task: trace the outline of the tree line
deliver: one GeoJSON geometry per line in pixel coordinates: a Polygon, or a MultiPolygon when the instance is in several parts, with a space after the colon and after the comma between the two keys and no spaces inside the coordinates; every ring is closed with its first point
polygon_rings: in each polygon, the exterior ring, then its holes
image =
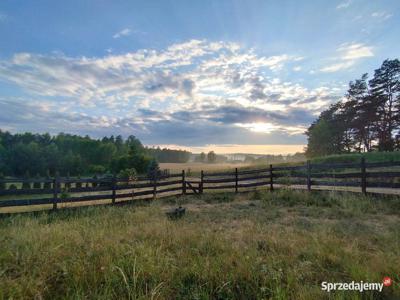
{"type": "Polygon", "coordinates": [[[332,105],[320,114],[317,120],[313,122],[306,132],[308,143],[306,150],[307,157],[314,157],[335,154],[358,152],[385,151],[394,151],[400,149],[400,63],[398,59],[391,60],[386,59],[379,68],[375,70],[372,78],[368,81],[368,74],[363,74],[360,79],[350,82],[347,92],[342,100],[332,105]]]}
{"type": "Polygon", "coordinates": [[[58,174],[62,176],[71,176],[110,173],[116,174],[127,169],[133,169],[138,173],[146,173],[152,161],[167,162],[186,162],[190,157],[190,152],[186,151],[144,147],[140,141],[133,135],[125,139],[120,136],[105,137],[101,139],[93,139],[88,136],[80,136],[61,133],[55,136],[48,134],[34,134],[30,133],[16,134],[0,130],[0,173],[7,176],[54,176],[58,174]]]}

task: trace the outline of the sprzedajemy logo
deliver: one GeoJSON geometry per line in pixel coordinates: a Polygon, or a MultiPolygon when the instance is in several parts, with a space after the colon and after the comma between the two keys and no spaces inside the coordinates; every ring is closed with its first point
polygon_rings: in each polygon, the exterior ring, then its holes
{"type": "Polygon", "coordinates": [[[329,292],[339,290],[344,290],[344,291],[348,290],[364,292],[362,291],[371,291],[375,290],[381,292],[384,286],[389,287],[392,283],[392,282],[391,278],[386,276],[385,278],[384,276],[382,283],[374,283],[359,281],[361,282],[350,281],[352,282],[338,282],[334,283],[325,281],[321,283],[321,290],[329,292]]]}

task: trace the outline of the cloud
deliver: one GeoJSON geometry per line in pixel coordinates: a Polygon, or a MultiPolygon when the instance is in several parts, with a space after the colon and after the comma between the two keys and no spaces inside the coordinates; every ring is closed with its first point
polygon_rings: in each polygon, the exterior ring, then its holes
{"type": "Polygon", "coordinates": [[[352,1],[350,0],[346,0],[348,1],[344,1],[338,4],[336,8],[339,9],[344,9],[349,7],[352,1]]]}
{"type": "Polygon", "coordinates": [[[132,32],[132,30],[128,28],[125,28],[120,31],[114,34],[113,37],[115,39],[117,39],[125,36],[129,36],[132,32]]]}
{"type": "Polygon", "coordinates": [[[373,48],[369,46],[367,46],[361,43],[352,43],[350,44],[344,44],[339,47],[337,51],[341,52],[341,59],[346,60],[353,60],[365,57],[370,57],[374,56],[374,54],[372,50],[373,48]]]}
{"type": "Polygon", "coordinates": [[[237,144],[238,136],[245,143],[304,143],[305,137],[301,132],[316,116],[323,109],[336,98],[335,90],[328,87],[309,89],[300,84],[281,80],[278,76],[280,70],[303,59],[295,54],[284,54],[267,57],[257,54],[254,49],[246,49],[235,43],[219,41],[189,40],[157,50],[144,49],[119,55],[109,54],[103,57],[72,57],[61,54],[46,55],[27,53],[16,53],[11,59],[0,61],[0,79],[21,88],[27,96],[23,99],[0,99],[0,126],[18,131],[31,129],[30,123],[38,131],[50,130],[54,133],[65,130],[98,136],[109,134],[136,135],[146,143],[172,143],[186,145],[213,143],[237,144]],[[15,106],[24,107],[20,114],[15,106]]]}
{"type": "Polygon", "coordinates": [[[384,21],[392,17],[393,15],[387,12],[383,11],[376,11],[371,14],[371,17],[376,18],[382,21],[384,21]]]}
{"type": "Polygon", "coordinates": [[[340,70],[344,70],[349,68],[354,65],[354,61],[347,61],[343,62],[332,64],[328,66],[324,67],[319,70],[322,72],[328,72],[328,73],[332,72],[336,72],[340,70]]]}
{"type": "Polygon", "coordinates": [[[338,62],[329,65],[320,69],[321,72],[335,72],[347,69],[353,66],[359,59],[369,57],[373,57],[374,55],[373,51],[373,47],[360,43],[345,43],[340,46],[337,50],[339,56],[334,60],[339,60],[338,62]]]}

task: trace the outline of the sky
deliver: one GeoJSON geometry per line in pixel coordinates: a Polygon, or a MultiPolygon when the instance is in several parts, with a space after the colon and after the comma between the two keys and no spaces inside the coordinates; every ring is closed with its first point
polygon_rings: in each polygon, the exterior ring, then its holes
{"type": "Polygon", "coordinates": [[[385,59],[400,58],[400,0],[338,0],[228,1],[224,0],[204,1],[119,1],[91,0],[48,1],[1,0],[0,6],[0,129],[12,132],[31,132],[56,134],[60,132],[90,136],[96,138],[113,135],[136,136],[147,146],[157,145],[190,150],[196,152],[213,149],[218,153],[233,153],[284,154],[302,151],[307,141],[304,132],[323,110],[344,96],[349,82],[358,78],[364,73],[372,74],[385,59]]]}

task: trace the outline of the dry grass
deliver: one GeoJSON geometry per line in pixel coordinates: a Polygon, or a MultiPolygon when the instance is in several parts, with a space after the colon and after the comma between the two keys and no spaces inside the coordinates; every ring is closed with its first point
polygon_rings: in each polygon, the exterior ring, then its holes
{"type": "Polygon", "coordinates": [[[249,166],[249,164],[243,163],[201,163],[192,162],[190,163],[160,163],[160,169],[168,169],[174,173],[180,172],[184,169],[187,173],[190,168],[191,173],[192,172],[198,173],[202,170],[206,172],[213,172],[229,170],[233,170],[236,168],[240,168],[249,166]]]}
{"type": "Polygon", "coordinates": [[[374,198],[352,195],[282,190],[273,193],[259,192],[237,195],[225,193],[204,195],[200,198],[188,197],[172,198],[151,203],[146,206],[101,207],[11,216],[0,218],[0,298],[53,299],[305,299],[398,299],[400,295],[399,279],[400,259],[400,207],[398,198],[374,198]],[[380,293],[337,292],[329,294],[320,290],[321,281],[381,281],[384,275],[391,276],[396,284],[380,293]],[[187,215],[182,220],[170,221],[165,217],[164,210],[180,203],[189,209],[187,215]]]}

